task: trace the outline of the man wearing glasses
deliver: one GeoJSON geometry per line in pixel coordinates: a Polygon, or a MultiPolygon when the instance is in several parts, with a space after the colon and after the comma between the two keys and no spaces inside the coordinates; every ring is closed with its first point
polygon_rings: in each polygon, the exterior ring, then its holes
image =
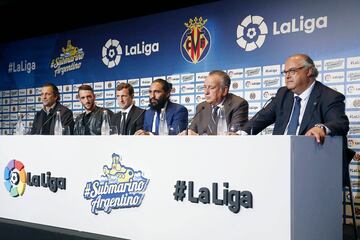
{"type": "MultiPolygon", "coordinates": [[[[257,134],[268,126],[274,123],[273,135],[299,135],[314,136],[318,143],[323,143],[324,139],[326,135],[333,135],[343,136],[345,146],[347,146],[346,136],[349,129],[349,121],[345,113],[344,95],[324,85],[316,80],[318,73],[313,61],[310,57],[304,54],[297,54],[288,58],[285,63],[285,70],[282,72],[285,77],[285,82],[286,86],[279,89],[274,99],[244,126],[243,130],[248,134],[252,133],[257,134]]],[[[344,147],[343,161],[344,171],[344,183],[349,181],[346,171],[349,162],[353,155],[350,150],[344,147]]]]}

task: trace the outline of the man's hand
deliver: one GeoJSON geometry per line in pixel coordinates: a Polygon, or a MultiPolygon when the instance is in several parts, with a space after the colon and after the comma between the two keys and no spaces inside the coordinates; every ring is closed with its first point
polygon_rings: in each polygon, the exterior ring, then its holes
{"type": "Polygon", "coordinates": [[[232,136],[239,136],[240,134],[236,132],[229,132],[231,131],[227,132],[226,136],[227,135],[232,136]]]}
{"type": "Polygon", "coordinates": [[[186,130],[185,130],[178,134],[178,135],[182,136],[189,135],[199,135],[199,134],[190,129],[188,129],[188,133],[186,135],[186,130]]]}
{"type": "Polygon", "coordinates": [[[354,161],[360,161],[360,154],[357,152],[356,152],[353,158],[354,161]]]}
{"type": "Polygon", "coordinates": [[[323,128],[318,127],[314,127],[310,129],[306,132],[305,136],[315,136],[317,143],[323,144],[326,134],[323,128]]]}
{"type": "Polygon", "coordinates": [[[144,131],[144,130],[141,129],[137,131],[133,134],[136,135],[150,135],[149,132],[144,131]]]}

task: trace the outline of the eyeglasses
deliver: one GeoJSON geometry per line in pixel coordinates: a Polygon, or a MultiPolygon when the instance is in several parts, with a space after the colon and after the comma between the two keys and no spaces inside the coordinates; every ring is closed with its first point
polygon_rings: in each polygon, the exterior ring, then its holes
{"type": "Polygon", "coordinates": [[[295,75],[296,72],[306,67],[304,66],[296,68],[290,68],[289,70],[285,70],[280,73],[283,73],[281,74],[285,76],[289,73],[291,76],[295,75]]]}

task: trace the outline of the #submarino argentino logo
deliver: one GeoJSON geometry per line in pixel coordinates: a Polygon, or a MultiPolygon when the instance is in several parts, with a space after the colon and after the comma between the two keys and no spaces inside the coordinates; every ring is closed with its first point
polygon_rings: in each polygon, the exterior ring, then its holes
{"type": "Polygon", "coordinates": [[[140,170],[137,171],[130,167],[125,166],[122,162],[121,156],[113,152],[112,157],[112,162],[111,166],[103,165],[103,173],[99,180],[87,182],[83,194],[84,198],[91,201],[91,212],[96,215],[97,215],[99,211],[103,211],[109,213],[114,209],[138,207],[142,204],[149,181],[149,179],[145,178],[140,170]]]}

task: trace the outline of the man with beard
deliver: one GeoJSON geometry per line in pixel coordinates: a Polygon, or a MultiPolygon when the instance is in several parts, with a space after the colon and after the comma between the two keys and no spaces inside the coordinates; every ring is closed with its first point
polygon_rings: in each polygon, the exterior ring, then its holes
{"type": "Polygon", "coordinates": [[[102,124],[104,111],[107,111],[109,118],[109,125],[113,116],[113,112],[108,109],[96,106],[95,101],[96,98],[93,90],[91,86],[87,85],[81,85],[78,90],[78,95],[79,99],[85,110],[85,112],[81,114],[76,118],[75,122],[74,135],[101,135],[101,126],[102,124]]]}
{"type": "Polygon", "coordinates": [[[149,104],[150,108],[145,112],[145,116],[143,129],[136,132],[135,135],[149,135],[153,134],[158,135],[159,120],[161,108],[165,108],[166,121],[168,125],[170,134],[177,134],[187,128],[188,120],[188,113],[187,109],[183,106],[179,104],[174,103],[169,100],[172,87],[172,84],[162,79],[157,79],[152,82],[149,91],[149,104]]]}
{"type": "Polygon", "coordinates": [[[41,100],[43,104],[43,108],[38,112],[36,114],[33,123],[32,129],[30,134],[35,135],[54,135],[54,129],[55,125],[56,113],[58,111],[60,112],[62,127],[70,127],[70,134],[74,133],[73,132],[74,123],[72,111],[60,104],[60,96],[58,88],[54,84],[50,83],[47,83],[42,86],[41,93],[41,100]]]}
{"type": "Polygon", "coordinates": [[[118,130],[118,134],[125,135],[132,135],[138,130],[143,128],[144,118],[144,114],[145,110],[135,106],[133,101],[134,95],[134,90],[131,84],[125,83],[120,83],[116,89],[116,95],[120,108],[120,112],[115,114],[113,126],[117,126],[118,130]]]}

